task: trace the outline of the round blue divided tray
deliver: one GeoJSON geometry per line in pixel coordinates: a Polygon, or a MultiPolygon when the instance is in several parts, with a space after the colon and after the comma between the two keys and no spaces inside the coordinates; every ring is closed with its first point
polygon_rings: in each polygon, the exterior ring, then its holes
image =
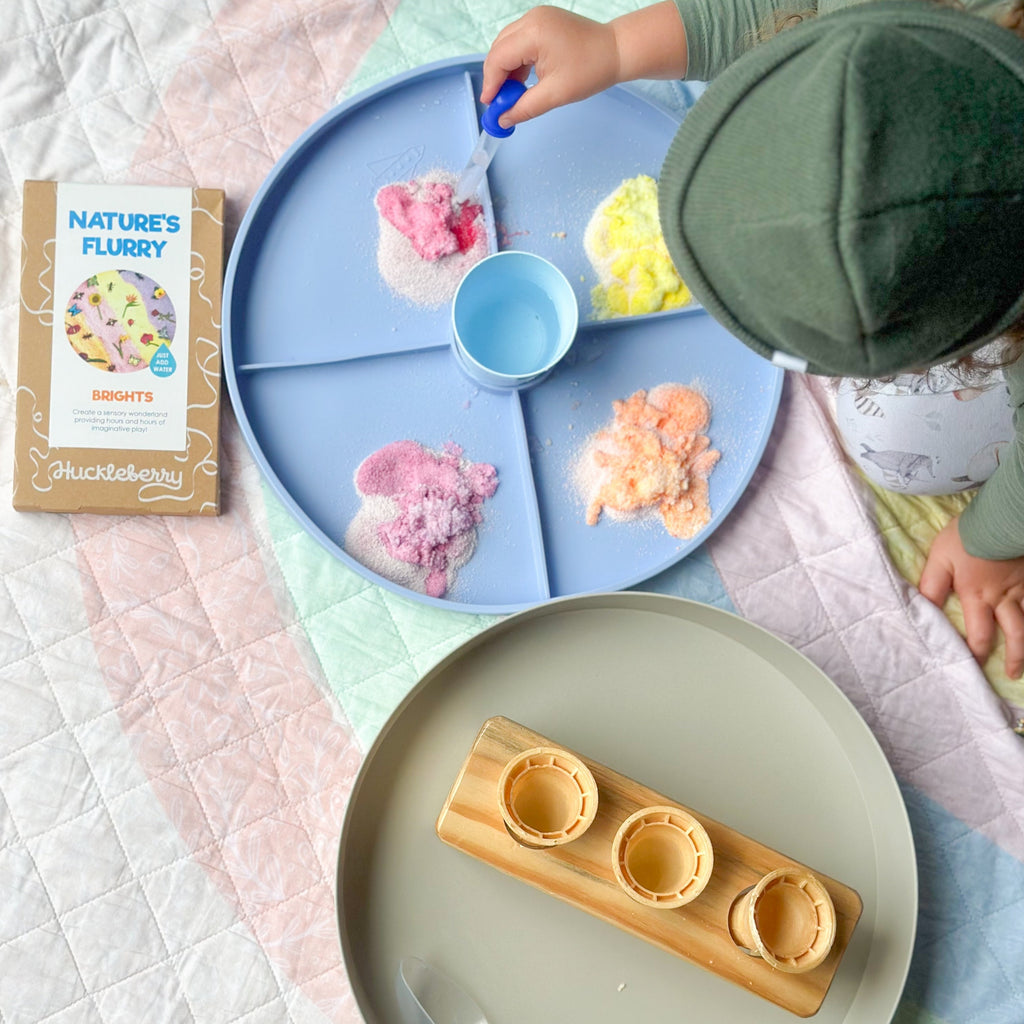
{"type": "Polygon", "coordinates": [[[377,269],[378,216],[373,199],[381,186],[441,170],[460,173],[479,134],[480,58],[458,58],[402,74],[335,107],[294,142],[260,188],[241,225],[227,266],[223,320],[225,377],[242,433],[271,488],[310,535],[344,563],[386,588],[430,604],[472,612],[511,612],[557,597],[631,587],[671,566],[707,538],[741,496],[763,452],[777,410],[783,372],[747,349],[699,308],[595,322],[589,292],[597,280],[583,246],[584,229],[598,204],[625,180],[644,173],[656,178],[681,115],[636,89],[620,86],[520,126],[493,157],[481,197],[490,251],[511,248],[534,252],[557,265],[573,285],[580,307],[580,327],[574,347],[549,377],[526,391],[484,390],[463,375],[450,348],[450,303],[430,309],[392,293],[377,269]],[[399,439],[437,450],[454,441],[472,461],[496,466],[500,486],[483,504],[476,551],[443,598],[428,597],[379,576],[344,551],[345,532],[361,505],[353,475],[366,456],[399,439]],[[697,387],[712,403],[711,442],[723,455],[710,477],[711,523],[692,540],[682,541],[667,534],[660,520],[585,522],[585,503],[573,484],[573,468],[589,435],[611,421],[612,401],[669,381],[697,387]]]}

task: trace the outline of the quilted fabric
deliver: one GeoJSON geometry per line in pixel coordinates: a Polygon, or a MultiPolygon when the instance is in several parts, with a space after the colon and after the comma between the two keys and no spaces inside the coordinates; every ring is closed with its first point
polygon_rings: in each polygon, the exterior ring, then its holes
{"type": "MultiPolygon", "coordinates": [[[[225,408],[222,517],[210,520],[20,514],[0,501],[0,1017],[9,1024],[88,1022],[359,1022],[339,952],[333,896],[337,844],[346,801],[365,751],[391,710],[426,668],[493,620],[425,606],[376,587],[323,553],[268,493],[225,408]]],[[[873,497],[846,468],[813,386],[790,381],[770,447],[745,498],[704,548],[646,586],[737,611],[794,644],[827,672],[863,713],[900,779],[914,830],[922,881],[919,937],[899,1024],[1019,1022],[1024,1001],[1024,744],[1007,728],[1003,707],[951,624],[892,567],[873,497]]],[[[202,185],[226,189],[229,240],[255,190],[290,143],[337,98],[430,60],[484,50],[498,28],[526,8],[519,0],[291,0],[182,0],[171,7],[140,0],[10,4],[0,42],[0,234],[0,489],[10,494],[17,333],[21,184],[25,178],[202,185]]],[[[570,3],[583,14],[606,19],[634,3],[570,3]]]]}

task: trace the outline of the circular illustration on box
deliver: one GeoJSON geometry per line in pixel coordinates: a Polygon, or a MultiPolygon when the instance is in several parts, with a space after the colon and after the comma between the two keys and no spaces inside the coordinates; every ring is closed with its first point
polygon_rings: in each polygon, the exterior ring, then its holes
{"type": "Polygon", "coordinates": [[[65,331],[69,342],[80,359],[104,372],[131,373],[151,367],[156,374],[162,372],[158,368],[173,364],[169,350],[174,337],[176,321],[173,303],[163,287],[144,274],[129,270],[106,270],[90,277],[74,290],[65,308],[65,331]]]}

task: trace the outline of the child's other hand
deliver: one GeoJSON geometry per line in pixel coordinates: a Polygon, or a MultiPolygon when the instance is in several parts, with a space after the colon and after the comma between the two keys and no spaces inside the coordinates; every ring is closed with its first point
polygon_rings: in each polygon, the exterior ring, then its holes
{"type": "Polygon", "coordinates": [[[612,27],[556,7],[540,6],[529,11],[522,17],[504,28],[495,39],[484,62],[481,102],[489,103],[508,76],[524,81],[533,67],[539,81],[499,122],[505,127],[510,127],[540,115],[555,107],[583,99],[615,84],[617,80],[618,62],[615,33],[612,27]]]}
{"type": "Polygon", "coordinates": [[[685,30],[674,0],[663,1],[620,16],[604,24],[553,6],[538,6],[504,28],[495,39],[484,61],[481,101],[488,105],[509,76],[524,82],[533,68],[539,81],[498,121],[504,127],[512,127],[559,106],[582,100],[616,84],[641,78],[667,79],[684,77],[688,60],[685,30]]]}
{"type": "Polygon", "coordinates": [[[919,585],[920,593],[941,608],[952,590],[960,597],[969,649],[980,664],[985,662],[995,643],[997,626],[1002,629],[1005,639],[1005,672],[1011,678],[1019,678],[1024,672],[1024,557],[1010,560],[988,560],[972,556],[965,551],[959,535],[958,520],[954,518],[936,537],[928,554],[919,585]]]}

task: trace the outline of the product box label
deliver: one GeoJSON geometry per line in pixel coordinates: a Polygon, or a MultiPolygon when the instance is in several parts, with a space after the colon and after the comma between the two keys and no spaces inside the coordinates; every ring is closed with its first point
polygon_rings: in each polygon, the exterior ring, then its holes
{"type": "Polygon", "coordinates": [[[217,190],[26,181],[24,193],[22,299],[20,327],[14,506],[25,510],[215,514],[218,510],[218,430],[220,387],[220,310],[223,257],[223,193],[217,190]]]}

